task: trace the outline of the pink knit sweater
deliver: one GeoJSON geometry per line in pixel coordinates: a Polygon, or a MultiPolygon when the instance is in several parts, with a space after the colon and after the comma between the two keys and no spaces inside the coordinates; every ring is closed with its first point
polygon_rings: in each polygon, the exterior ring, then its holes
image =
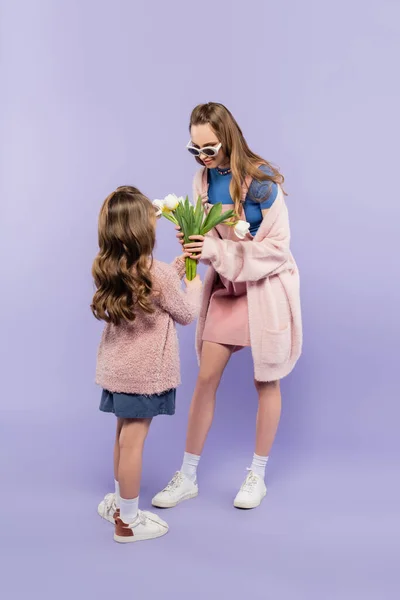
{"type": "Polygon", "coordinates": [[[153,297],[155,312],[151,314],[139,310],[135,322],[118,325],[106,324],[99,346],[96,373],[96,383],[112,392],[146,394],[157,394],[176,387],[180,384],[180,370],[178,341],[175,324],[187,325],[195,319],[199,311],[202,283],[192,285],[183,292],[180,280],[184,273],[184,262],[177,258],[171,266],[155,260],[151,269],[156,289],[161,289],[161,295],[153,297]]]}
{"type": "MultiPolygon", "coordinates": [[[[254,366],[255,379],[259,381],[272,381],[280,379],[290,373],[301,354],[302,344],[302,328],[299,277],[298,269],[289,248],[290,236],[288,213],[282,190],[279,188],[278,196],[264,218],[257,233],[251,242],[243,242],[220,239],[216,231],[212,230],[205,238],[201,260],[210,266],[205,278],[202,302],[196,335],[196,346],[198,357],[200,356],[205,322],[216,273],[220,274],[231,282],[245,282],[247,289],[250,337],[254,366]]],[[[196,174],[193,185],[194,199],[201,195],[207,207],[207,184],[206,169],[201,169],[196,174]]],[[[251,180],[247,179],[243,187],[244,198],[251,180]]]]}

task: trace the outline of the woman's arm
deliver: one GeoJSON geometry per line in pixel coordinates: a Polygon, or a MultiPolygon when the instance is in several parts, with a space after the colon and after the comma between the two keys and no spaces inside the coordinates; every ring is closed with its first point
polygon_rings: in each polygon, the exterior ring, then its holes
{"type": "Polygon", "coordinates": [[[266,277],[279,273],[287,268],[287,262],[290,256],[290,233],[286,209],[278,216],[267,237],[260,241],[233,241],[214,238],[207,236],[204,240],[201,256],[201,260],[212,265],[217,272],[232,282],[257,281],[266,277]]]}

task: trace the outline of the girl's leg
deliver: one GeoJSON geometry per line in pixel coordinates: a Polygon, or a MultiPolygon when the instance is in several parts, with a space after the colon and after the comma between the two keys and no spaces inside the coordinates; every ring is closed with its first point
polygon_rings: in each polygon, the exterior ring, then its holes
{"type": "Polygon", "coordinates": [[[224,370],[232,354],[233,347],[210,342],[204,342],[200,362],[200,368],[190,408],[186,442],[186,452],[195,455],[199,456],[203,449],[204,444],[212,423],[215,409],[216,393],[224,370]]]}
{"type": "Polygon", "coordinates": [[[142,468],[142,458],[144,445],[149,429],[151,423],[151,419],[124,419],[122,425],[119,437],[119,458],[117,474],[117,480],[119,483],[121,498],[126,499],[130,499],[137,498],[139,494],[142,468]]]}
{"type": "Polygon", "coordinates": [[[133,542],[160,537],[168,532],[168,525],[156,515],[149,513],[139,513],[138,505],[142,467],[142,458],[144,445],[152,419],[124,419],[119,438],[119,452],[118,479],[121,493],[120,504],[120,514],[115,520],[114,540],[121,543],[133,542]]]}
{"type": "Polygon", "coordinates": [[[118,418],[117,423],[116,434],[114,446],[114,471],[115,493],[115,502],[116,508],[120,508],[120,493],[118,477],[118,469],[119,465],[120,449],[119,440],[122,427],[123,423],[123,419],[118,418]]]}

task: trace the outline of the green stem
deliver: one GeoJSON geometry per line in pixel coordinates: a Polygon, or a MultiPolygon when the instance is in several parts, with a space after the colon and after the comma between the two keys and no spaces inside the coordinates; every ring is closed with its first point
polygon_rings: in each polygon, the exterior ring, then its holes
{"type": "Polygon", "coordinates": [[[193,280],[196,276],[197,270],[197,264],[196,260],[187,257],[185,260],[186,273],[186,277],[189,281],[193,280]]]}

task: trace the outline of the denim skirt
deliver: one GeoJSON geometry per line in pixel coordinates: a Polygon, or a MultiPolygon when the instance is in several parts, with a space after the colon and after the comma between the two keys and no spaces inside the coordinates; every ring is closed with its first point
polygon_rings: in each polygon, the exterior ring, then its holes
{"type": "Polygon", "coordinates": [[[118,418],[136,419],[151,418],[160,415],[175,415],[175,409],[176,389],[172,389],[158,394],[146,395],[123,393],[114,393],[107,390],[102,391],[100,406],[101,411],[115,414],[118,418]]]}

